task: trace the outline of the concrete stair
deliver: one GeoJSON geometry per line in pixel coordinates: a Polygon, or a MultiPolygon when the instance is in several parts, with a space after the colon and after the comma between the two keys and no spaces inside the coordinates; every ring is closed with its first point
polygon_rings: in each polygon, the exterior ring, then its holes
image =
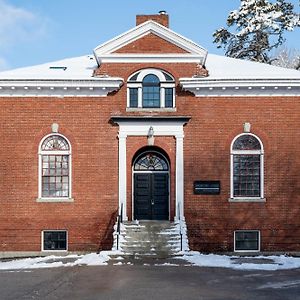
{"type": "MultiPolygon", "coordinates": [[[[120,237],[119,238],[119,248],[123,257],[132,258],[146,258],[165,259],[180,255],[182,254],[181,249],[180,228],[179,223],[176,223],[168,221],[135,221],[133,222],[126,222],[122,224],[120,237]]],[[[183,230],[183,250],[186,251],[188,250],[185,227],[184,223],[183,230]]],[[[114,247],[116,250],[116,237],[114,247]]]]}

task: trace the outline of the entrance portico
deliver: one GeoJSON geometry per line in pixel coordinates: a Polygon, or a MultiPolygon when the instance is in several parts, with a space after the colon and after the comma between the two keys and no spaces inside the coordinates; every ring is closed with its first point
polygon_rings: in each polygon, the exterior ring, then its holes
{"type": "Polygon", "coordinates": [[[175,137],[176,145],[175,155],[176,153],[175,165],[170,167],[175,168],[175,221],[179,218],[184,219],[184,150],[183,145],[184,133],[183,126],[189,121],[190,117],[180,116],[167,116],[169,117],[155,116],[151,117],[145,116],[117,116],[111,118],[113,122],[119,125],[119,136],[118,134],[119,143],[119,211],[123,205],[123,220],[128,220],[127,209],[128,200],[127,197],[127,174],[128,170],[127,151],[127,137],[145,137],[145,145],[147,145],[147,137],[149,137],[149,130],[152,130],[153,134],[153,138],[158,137],[175,137]]]}

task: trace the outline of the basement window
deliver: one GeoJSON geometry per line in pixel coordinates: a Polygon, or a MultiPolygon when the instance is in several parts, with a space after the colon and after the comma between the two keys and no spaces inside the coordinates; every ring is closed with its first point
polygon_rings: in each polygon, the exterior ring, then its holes
{"type": "Polygon", "coordinates": [[[43,231],[43,251],[66,251],[67,249],[67,231],[63,230],[59,231],[59,230],[50,231],[46,230],[48,231],[43,231]]]}
{"type": "Polygon", "coordinates": [[[256,251],[260,251],[260,232],[257,230],[249,230],[245,231],[239,230],[234,232],[234,241],[235,239],[234,247],[234,251],[242,251],[247,252],[256,251]]]}

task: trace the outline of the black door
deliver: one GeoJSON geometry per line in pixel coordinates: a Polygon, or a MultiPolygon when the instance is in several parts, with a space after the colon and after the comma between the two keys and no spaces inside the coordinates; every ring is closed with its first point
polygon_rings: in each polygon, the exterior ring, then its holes
{"type": "Polygon", "coordinates": [[[169,198],[168,173],[135,173],[134,176],[134,219],[143,220],[169,220],[169,198]]]}

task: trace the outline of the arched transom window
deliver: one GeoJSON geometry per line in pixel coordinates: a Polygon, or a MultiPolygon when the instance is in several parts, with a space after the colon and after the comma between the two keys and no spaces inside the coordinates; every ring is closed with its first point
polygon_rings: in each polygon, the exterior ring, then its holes
{"type": "Polygon", "coordinates": [[[249,133],[238,135],[233,141],[231,148],[231,198],[263,198],[263,146],[261,142],[258,137],[249,133]]]}
{"type": "Polygon", "coordinates": [[[39,153],[39,198],[71,198],[71,151],[70,144],[65,137],[59,134],[52,134],[45,137],[40,144],[39,153]]]}
{"type": "Polygon", "coordinates": [[[134,164],[134,171],[167,171],[169,170],[167,160],[166,162],[165,158],[158,154],[153,152],[149,152],[138,157],[134,164]]]}
{"type": "Polygon", "coordinates": [[[163,71],[156,69],[146,69],[137,72],[129,77],[127,84],[128,92],[127,107],[134,108],[171,108],[175,107],[175,81],[173,77],[169,74],[163,71]]]}

